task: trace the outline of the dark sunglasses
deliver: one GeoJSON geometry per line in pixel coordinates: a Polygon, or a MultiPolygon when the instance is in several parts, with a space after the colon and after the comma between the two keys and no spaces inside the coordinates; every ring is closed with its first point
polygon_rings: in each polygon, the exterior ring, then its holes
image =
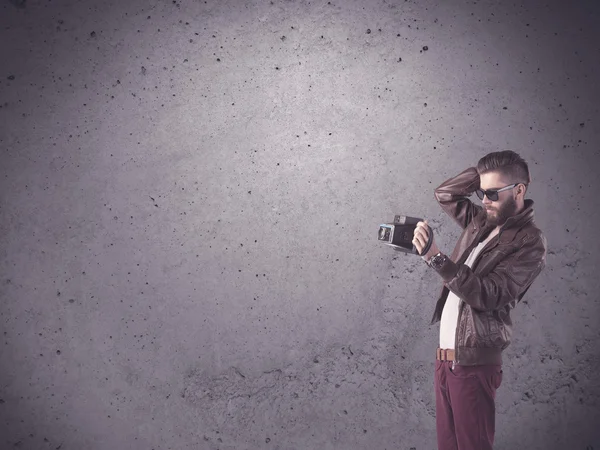
{"type": "Polygon", "coordinates": [[[498,192],[500,192],[513,188],[519,184],[517,183],[516,183],[497,190],[487,190],[485,191],[481,189],[478,189],[475,191],[480,200],[484,200],[484,195],[488,197],[489,200],[493,201],[497,201],[498,199],[498,192]]]}

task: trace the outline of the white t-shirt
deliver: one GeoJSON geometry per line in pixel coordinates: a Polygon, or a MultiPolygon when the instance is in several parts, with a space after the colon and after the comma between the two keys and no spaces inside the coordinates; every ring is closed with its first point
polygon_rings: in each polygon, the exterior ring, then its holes
{"type": "MultiPolygon", "coordinates": [[[[455,349],[455,337],[458,318],[459,306],[462,300],[450,290],[442,312],[440,327],[440,348],[445,349],[455,349]]],[[[497,230],[493,230],[486,239],[478,244],[471,252],[464,264],[470,267],[473,262],[486,244],[497,234],[497,230]]]]}

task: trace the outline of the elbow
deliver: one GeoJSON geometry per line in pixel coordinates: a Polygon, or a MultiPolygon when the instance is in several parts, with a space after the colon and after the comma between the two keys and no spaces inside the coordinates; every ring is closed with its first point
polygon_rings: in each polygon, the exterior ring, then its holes
{"type": "Polygon", "coordinates": [[[445,199],[445,194],[438,188],[434,190],[434,198],[437,202],[441,204],[445,199]]]}

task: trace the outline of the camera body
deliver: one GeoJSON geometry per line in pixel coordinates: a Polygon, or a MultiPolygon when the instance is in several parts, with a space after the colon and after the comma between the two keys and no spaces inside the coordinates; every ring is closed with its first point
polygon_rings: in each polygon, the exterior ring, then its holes
{"type": "Polygon", "coordinates": [[[429,227],[429,239],[421,254],[418,252],[417,248],[413,245],[412,241],[414,237],[414,231],[418,222],[423,222],[423,218],[414,217],[403,215],[396,215],[392,224],[380,224],[379,229],[378,240],[392,247],[396,250],[411,254],[424,255],[429,251],[433,240],[433,233],[431,227],[429,227]]]}

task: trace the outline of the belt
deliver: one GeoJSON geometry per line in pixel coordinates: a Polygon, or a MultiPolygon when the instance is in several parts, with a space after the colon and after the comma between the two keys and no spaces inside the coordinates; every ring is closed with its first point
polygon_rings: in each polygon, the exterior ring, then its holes
{"type": "Polygon", "coordinates": [[[436,358],[437,360],[446,361],[454,361],[455,359],[455,350],[451,349],[445,349],[437,348],[436,353],[436,358]]]}

